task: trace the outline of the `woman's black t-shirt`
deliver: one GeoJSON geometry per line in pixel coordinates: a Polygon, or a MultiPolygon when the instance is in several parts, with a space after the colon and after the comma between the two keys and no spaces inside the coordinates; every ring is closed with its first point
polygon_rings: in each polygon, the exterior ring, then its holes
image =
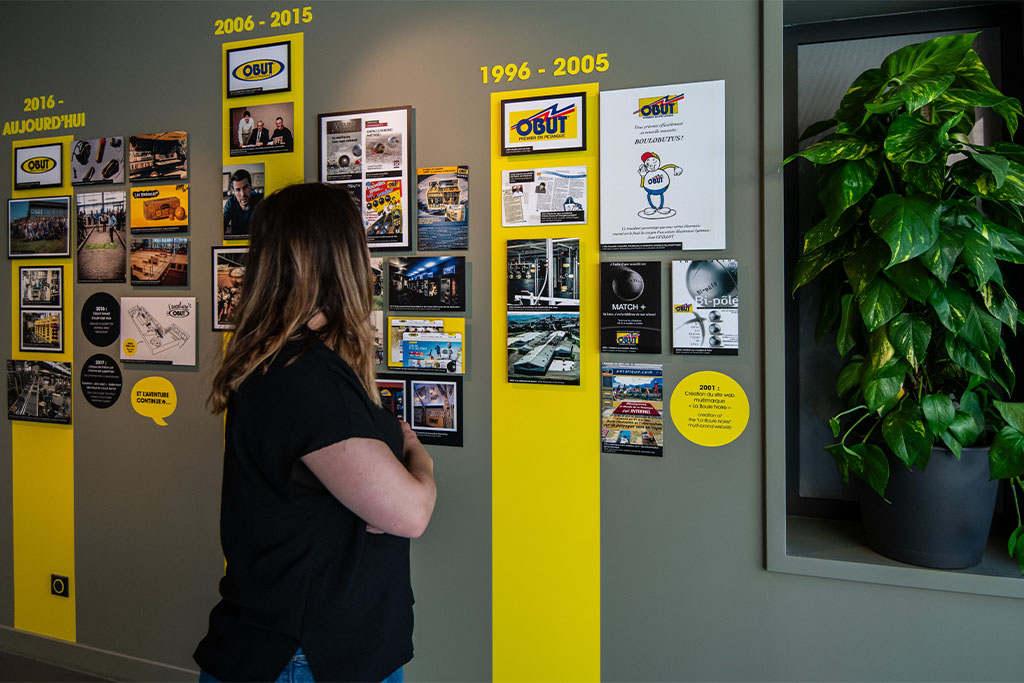
{"type": "Polygon", "coordinates": [[[273,681],[301,646],[317,681],[381,680],[411,659],[413,622],[408,539],[366,532],[366,523],[335,499],[300,460],[302,456],[348,438],[381,439],[401,459],[404,439],[396,418],[372,403],[352,369],[336,354],[311,336],[287,344],[265,373],[254,371],[231,397],[227,409],[220,535],[228,567],[220,585],[222,599],[211,613],[209,631],[193,656],[203,669],[221,680],[273,681]]]}

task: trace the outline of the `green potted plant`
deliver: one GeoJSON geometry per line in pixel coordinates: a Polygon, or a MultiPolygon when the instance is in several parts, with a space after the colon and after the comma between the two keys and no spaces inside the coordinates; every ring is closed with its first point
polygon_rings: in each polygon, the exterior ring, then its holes
{"type": "MultiPolygon", "coordinates": [[[[846,408],[830,420],[835,443],[827,446],[844,481],[852,471],[883,499],[896,470],[923,470],[944,452],[953,463],[968,461],[966,448],[979,445],[987,450],[986,480],[1007,479],[1018,520],[1007,547],[1024,574],[1024,528],[1020,513],[1024,484],[1024,403],[1008,402],[1016,380],[1007,351],[1022,315],[1004,282],[1001,263],[1024,264],[1024,146],[1007,141],[984,147],[968,140],[979,109],[990,109],[1003,118],[1012,138],[1022,112],[1020,102],[999,92],[972,46],[977,33],[942,37],[901,48],[855,79],[832,118],[811,125],[801,139],[836,130],[783,162],[805,157],[817,170],[823,219],[804,233],[802,254],[793,273],[792,292],[814,281],[820,284],[819,334],[834,332],[842,364],[835,391],[846,408]]],[[[991,522],[996,484],[992,485],[985,534],[991,522]]],[[[933,473],[914,472],[910,478],[920,482],[933,473]]],[[[947,509],[960,503],[945,499],[947,509]]]]}

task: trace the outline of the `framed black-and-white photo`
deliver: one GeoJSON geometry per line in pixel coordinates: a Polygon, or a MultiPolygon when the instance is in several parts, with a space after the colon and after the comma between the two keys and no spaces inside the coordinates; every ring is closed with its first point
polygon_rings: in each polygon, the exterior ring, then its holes
{"type": "Polygon", "coordinates": [[[230,98],[250,95],[265,94],[291,90],[291,71],[290,66],[291,42],[284,42],[227,50],[226,96],[230,98]]]}
{"type": "Polygon", "coordinates": [[[7,359],[8,419],[59,424],[71,424],[72,408],[72,375],[70,362],[7,359]]]}
{"type": "Polygon", "coordinates": [[[213,330],[231,330],[235,328],[235,316],[249,248],[245,246],[220,247],[214,246],[212,250],[213,284],[213,330]]]}
{"type": "Polygon", "coordinates": [[[70,196],[56,196],[25,199],[8,199],[9,233],[9,258],[61,257],[70,256],[70,196]]]}
{"type": "Polygon", "coordinates": [[[15,148],[13,157],[14,167],[14,190],[54,187],[63,186],[63,143],[51,143],[43,145],[20,147],[15,148]]]}
{"type": "Polygon", "coordinates": [[[64,347],[63,312],[59,309],[21,309],[19,319],[19,351],[26,352],[51,352],[58,353],[63,352],[64,347]]]}
{"type": "Polygon", "coordinates": [[[19,275],[20,307],[25,308],[61,308],[63,301],[63,266],[49,266],[29,267],[19,267],[19,275]]]}
{"type": "Polygon", "coordinates": [[[412,168],[410,156],[411,106],[319,114],[319,177],[322,182],[340,185],[349,191],[359,205],[370,249],[389,248],[404,249],[410,246],[409,192],[412,185],[412,168]]]}
{"type": "Polygon", "coordinates": [[[586,129],[585,92],[550,96],[517,98],[501,101],[501,156],[586,150],[586,129]]]}

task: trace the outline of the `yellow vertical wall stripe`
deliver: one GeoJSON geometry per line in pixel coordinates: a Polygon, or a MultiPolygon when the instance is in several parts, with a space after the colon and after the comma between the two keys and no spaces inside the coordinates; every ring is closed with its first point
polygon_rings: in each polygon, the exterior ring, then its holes
{"type": "MultiPolygon", "coordinates": [[[[304,158],[303,151],[309,141],[318,139],[318,131],[304,129],[304,33],[295,33],[228,43],[223,44],[222,57],[222,123],[224,134],[222,141],[222,159],[224,165],[255,163],[265,163],[265,192],[269,194],[275,190],[304,180],[304,158]],[[227,87],[227,50],[250,47],[280,42],[291,42],[291,91],[231,98],[226,97],[227,87]],[[294,138],[294,152],[230,157],[230,141],[234,131],[229,129],[229,113],[231,109],[277,103],[280,102],[293,102],[294,120],[286,125],[292,131],[294,138]]],[[[225,243],[237,245],[245,244],[246,241],[232,240],[225,243]]],[[[274,130],[272,121],[267,124],[269,129],[274,130]]]]}
{"type": "Polygon", "coordinates": [[[595,681],[600,679],[600,560],[599,325],[598,314],[599,260],[598,223],[598,86],[593,84],[536,90],[496,93],[491,96],[491,133],[492,395],[493,676],[495,681],[595,681]],[[581,338],[581,386],[508,384],[506,362],[506,240],[575,236],[580,238],[581,338]],[[534,228],[501,228],[501,170],[586,165],[588,169],[587,225],[534,228]],[[583,152],[500,157],[500,100],[510,98],[585,91],[586,97],[587,150],[583,152]]]}
{"type": "MultiPolygon", "coordinates": [[[[74,469],[73,416],[71,426],[12,421],[12,486],[14,613],[14,628],[69,641],[76,640],[76,598],[74,528],[74,469]],[[50,588],[51,573],[69,577],[70,590],[68,599],[52,595],[50,588]]],[[[72,361],[74,258],[11,259],[12,358],[26,360],[72,361]],[[61,354],[19,352],[19,268],[23,266],[50,266],[63,265],[63,318],[64,350],[61,354]]],[[[72,135],[13,142],[12,151],[18,147],[61,142],[63,147],[64,186],[15,192],[11,195],[17,199],[45,196],[72,195],[70,181],[70,156],[72,135]]],[[[68,225],[73,253],[74,245],[74,219],[68,225]]],[[[69,210],[74,215],[74,197],[69,210]]],[[[72,367],[73,375],[77,375],[77,368],[72,367]]]]}

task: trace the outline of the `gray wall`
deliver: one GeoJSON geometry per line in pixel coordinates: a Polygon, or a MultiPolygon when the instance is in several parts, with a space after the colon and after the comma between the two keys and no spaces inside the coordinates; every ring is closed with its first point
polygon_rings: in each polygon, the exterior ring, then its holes
{"type": "MultiPolygon", "coordinates": [[[[489,330],[489,94],[498,87],[481,85],[479,66],[526,60],[537,66],[570,54],[608,52],[612,68],[599,78],[602,89],[726,79],[728,249],[695,256],[739,258],[743,291],[740,356],[726,359],[661,357],[668,388],[693,370],[721,369],[744,386],[751,405],[751,421],[739,440],[717,450],[694,446],[667,425],[664,459],[602,455],[602,676],[609,680],[1019,680],[1011,659],[1019,647],[1020,605],[1008,600],[768,573],[764,568],[764,440],[775,432],[763,424],[762,293],[761,241],[778,238],[778,217],[769,212],[762,236],[761,169],[775,169],[782,140],[761,139],[762,35],[769,50],[782,37],[781,5],[769,1],[762,33],[760,2],[734,0],[727,2],[313,2],[314,22],[298,29],[305,32],[305,131],[315,130],[317,112],[409,104],[415,108],[417,165],[470,164],[472,186],[468,333],[473,362],[466,377],[466,448],[434,448],[441,496],[429,533],[413,544],[417,615],[417,658],[407,670],[409,680],[485,680],[491,677],[490,427],[489,330]]],[[[221,338],[208,330],[209,246],[219,243],[220,112],[220,38],[213,35],[213,19],[245,12],[269,15],[281,2],[2,2],[0,40],[9,55],[34,55],[4,72],[0,119],[21,119],[22,98],[45,91],[59,93],[74,111],[87,111],[89,137],[187,127],[192,139],[192,293],[200,300],[199,365],[195,371],[170,371],[180,402],[170,427],[159,429],[133,413],[125,398],[107,412],[93,409],[76,393],[75,456],[78,645],[74,647],[0,628],[0,646],[122,678],[182,679],[213,602],[223,565],[217,535],[221,424],[201,407],[221,338]]],[[[10,535],[0,531],[0,625],[13,625],[10,535]]],[[[523,84],[529,87],[591,82],[592,76],[555,78],[550,71],[523,84]]],[[[76,307],[97,289],[128,296],[130,286],[75,285],[76,307]]],[[[10,486],[0,485],[0,530],[10,528],[10,486]]],[[[316,178],[316,142],[305,136],[306,178],[316,178]]],[[[76,330],[75,371],[95,349],[76,330]]],[[[10,296],[0,298],[0,324],[9,334],[10,296]]],[[[766,109],[779,108],[782,93],[773,88],[764,93],[766,109]]],[[[0,163],[0,187],[10,187],[10,164],[0,163]]],[[[126,388],[143,375],[161,373],[127,369],[126,388]]],[[[10,444],[9,425],[3,421],[0,443],[10,444]]],[[[668,261],[679,254],[636,254],[668,261]]]]}

